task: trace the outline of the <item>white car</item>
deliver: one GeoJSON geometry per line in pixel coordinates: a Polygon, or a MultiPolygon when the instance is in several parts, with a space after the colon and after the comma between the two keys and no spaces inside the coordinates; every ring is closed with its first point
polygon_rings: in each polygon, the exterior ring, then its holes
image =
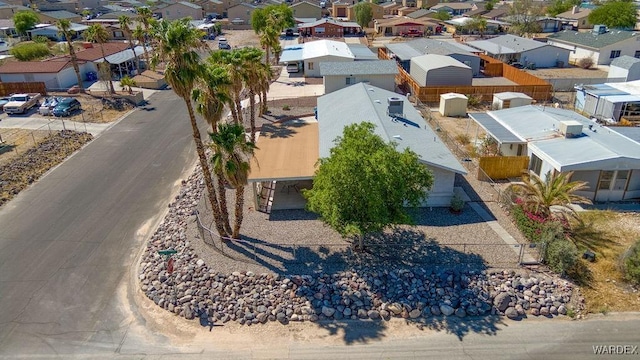
{"type": "Polygon", "coordinates": [[[61,98],[50,97],[45,99],[41,106],[39,107],[38,112],[41,115],[52,115],[52,111],[55,106],[60,102],[61,98]]]}

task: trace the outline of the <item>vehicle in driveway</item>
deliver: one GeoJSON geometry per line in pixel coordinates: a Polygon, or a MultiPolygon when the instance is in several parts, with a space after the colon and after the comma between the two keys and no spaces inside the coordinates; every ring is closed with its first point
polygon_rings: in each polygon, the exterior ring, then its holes
{"type": "Polygon", "coordinates": [[[0,97],[0,111],[3,111],[5,105],[9,102],[10,97],[0,97]]]}
{"type": "Polygon", "coordinates": [[[63,98],[49,97],[44,100],[42,104],[38,110],[39,115],[51,115],[52,111],[55,107],[63,98]]]}
{"type": "Polygon", "coordinates": [[[20,94],[14,94],[10,97],[9,102],[4,105],[4,111],[8,114],[24,114],[29,110],[34,107],[39,106],[39,101],[41,98],[41,94],[37,93],[22,93],[20,94]]]}
{"type": "Polygon", "coordinates": [[[300,68],[297,62],[292,62],[294,63],[289,63],[286,65],[286,69],[288,73],[298,73],[300,70],[300,68]]]}
{"type": "Polygon", "coordinates": [[[57,117],[64,117],[72,115],[75,112],[81,110],[81,104],[77,99],[73,98],[64,98],[53,108],[52,113],[57,117]]]}

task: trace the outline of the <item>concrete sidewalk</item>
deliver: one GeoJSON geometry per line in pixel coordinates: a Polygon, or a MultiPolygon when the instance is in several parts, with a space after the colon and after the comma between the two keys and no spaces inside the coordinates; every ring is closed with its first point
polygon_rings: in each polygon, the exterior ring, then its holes
{"type": "Polygon", "coordinates": [[[294,74],[290,74],[283,68],[279,78],[271,84],[267,96],[267,100],[275,100],[324,95],[324,84],[319,84],[313,85],[305,83],[305,78],[302,74],[302,72],[294,74]]]}
{"type": "Polygon", "coordinates": [[[114,124],[112,123],[98,123],[76,122],[61,118],[54,118],[50,119],[41,117],[8,117],[0,120],[0,128],[17,128],[31,130],[65,130],[85,131],[92,134],[94,136],[96,136],[114,124]]]}

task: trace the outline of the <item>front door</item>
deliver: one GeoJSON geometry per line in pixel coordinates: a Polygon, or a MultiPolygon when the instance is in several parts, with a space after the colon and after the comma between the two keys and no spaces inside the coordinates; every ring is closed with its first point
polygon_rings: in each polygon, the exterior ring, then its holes
{"type": "Polygon", "coordinates": [[[619,201],[623,199],[624,194],[629,176],[629,170],[619,170],[617,171],[601,171],[600,178],[598,184],[597,192],[595,200],[599,202],[615,201],[619,201]]]}

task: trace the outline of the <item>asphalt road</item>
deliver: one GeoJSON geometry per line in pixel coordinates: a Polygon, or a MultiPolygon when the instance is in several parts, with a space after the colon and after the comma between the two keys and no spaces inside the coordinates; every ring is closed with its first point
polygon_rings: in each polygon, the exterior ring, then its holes
{"type": "Polygon", "coordinates": [[[144,303],[134,301],[137,284],[134,270],[137,257],[179,185],[196,160],[184,105],[168,90],[151,97],[152,111],[137,111],[104,132],[90,144],[0,209],[0,358],[73,358],[226,359],[249,358],[334,359],[440,358],[445,359],[581,359],[618,357],[609,355],[594,355],[593,346],[614,346],[613,351],[631,352],[622,358],[640,358],[636,346],[640,346],[640,314],[615,314],[584,321],[533,319],[517,322],[504,319],[449,319],[440,325],[427,326],[427,330],[396,333],[398,321],[393,327],[386,323],[362,322],[293,325],[287,329],[278,324],[238,329],[231,326],[216,327],[213,331],[162,311],[140,310],[144,303]]]}
{"type": "Polygon", "coordinates": [[[130,310],[122,306],[127,295],[125,286],[143,241],[164,211],[186,170],[194,165],[195,153],[185,106],[170,90],[154,94],[150,101],[151,111],[139,110],[115,125],[65,162],[51,171],[34,185],[0,209],[0,357],[85,353],[115,354],[132,320],[130,310]]]}

